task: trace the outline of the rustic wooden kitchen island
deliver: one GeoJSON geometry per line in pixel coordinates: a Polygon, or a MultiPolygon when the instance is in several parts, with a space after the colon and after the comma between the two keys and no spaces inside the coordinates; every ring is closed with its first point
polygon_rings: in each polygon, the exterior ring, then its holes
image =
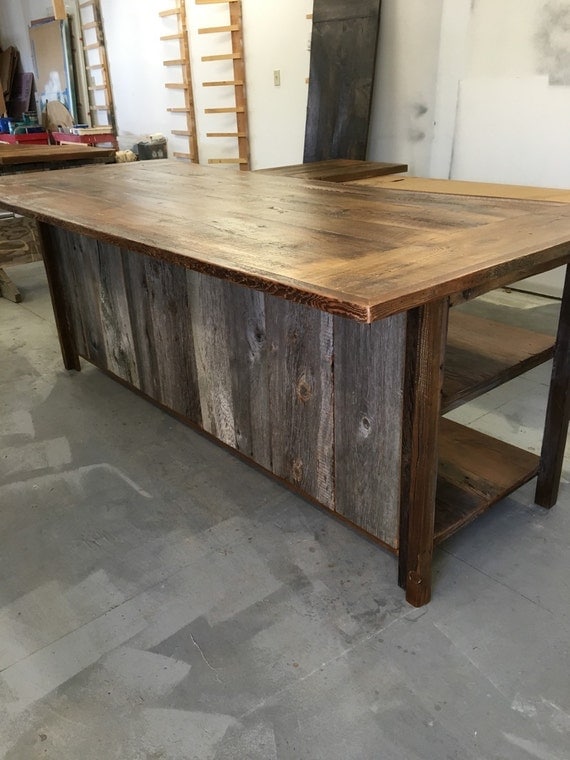
{"type": "Polygon", "coordinates": [[[251,460],[300,493],[337,514],[400,556],[400,582],[410,603],[419,606],[430,601],[432,546],[538,473],[537,503],[550,507],[556,500],[568,423],[570,284],[566,278],[542,456],[538,457],[441,418],[442,412],[553,355],[552,340],[531,335],[520,351],[505,332],[505,360],[473,366],[473,352],[445,343],[453,331],[453,305],[513,281],[570,261],[570,205],[560,203],[370,188],[251,173],[232,173],[165,161],[157,161],[3,178],[0,206],[37,217],[65,367],[79,370],[81,356],[251,460]],[[443,380],[445,364],[454,370],[443,380]]]}

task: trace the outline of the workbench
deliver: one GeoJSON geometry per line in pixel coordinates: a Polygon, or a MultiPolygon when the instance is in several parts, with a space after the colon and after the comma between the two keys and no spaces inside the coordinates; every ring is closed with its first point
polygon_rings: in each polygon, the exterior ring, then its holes
{"type": "Polygon", "coordinates": [[[570,286],[567,274],[557,340],[532,335],[519,351],[519,333],[503,331],[504,355],[484,360],[486,324],[481,331],[456,323],[453,306],[526,276],[565,264],[570,260],[570,205],[565,203],[365,187],[246,172],[229,172],[162,161],[2,178],[1,206],[37,218],[65,368],[80,370],[80,356],[267,471],[294,490],[351,524],[399,556],[399,579],[409,602],[417,607],[430,601],[433,547],[523,483],[538,475],[536,501],[547,508],[556,502],[568,423],[570,286]],[[554,354],[554,367],[541,457],[442,418],[440,414],[554,354]],[[472,335],[474,346],[465,345],[465,335],[472,335]]]}
{"type": "Polygon", "coordinates": [[[13,144],[0,142],[0,174],[12,173],[18,171],[36,171],[45,169],[64,168],[89,164],[114,162],[115,150],[111,148],[93,148],[83,145],[55,145],[13,144]]]}

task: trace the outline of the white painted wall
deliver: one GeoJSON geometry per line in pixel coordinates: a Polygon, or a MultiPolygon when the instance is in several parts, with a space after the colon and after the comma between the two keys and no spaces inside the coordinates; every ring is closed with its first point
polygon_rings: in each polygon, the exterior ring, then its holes
{"type": "MultiPolygon", "coordinates": [[[[277,0],[243,0],[244,42],[246,60],[249,127],[252,168],[301,162],[303,146],[309,63],[308,43],[312,26],[305,16],[312,8],[312,0],[297,0],[292,4],[277,0]],[[273,86],[273,72],[277,68],[281,73],[281,87],[273,86]]],[[[167,113],[167,106],[183,106],[183,93],[164,88],[167,81],[180,81],[178,70],[162,66],[163,60],[178,57],[178,44],[172,41],[161,41],[160,37],[177,31],[175,17],[159,18],[158,11],[173,6],[169,0],[154,0],[146,4],[143,12],[139,0],[101,0],[121,146],[129,147],[142,136],[159,131],[168,137],[170,151],[187,152],[186,140],[170,134],[171,129],[185,129],[184,115],[167,113]]],[[[235,131],[235,117],[231,115],[205,115],[204,108],[230,106],[233,96],[231,90],[219,87],[201,87],[202,81],[233,79],[232,62],[201,62],[201,56],[227,52],[231,49],[229,34],[204,35],[197,32],[201,28],[228,24],[228,6],[187,4],[191,32],[190,40],[200,162],[207,163],[208,159],[236,156],[237,150],[234,139],[207,138],[206,132],[235,131]]]]}
{"type": "Polygon", "coordinates": [[[1,0],[0,7],[0,46],[4,48],[10,45],[17,47],[20,52],[23,66],[25,71],[32,71],[32,62],[31,47],[28,34],[29,19],[52,15],[51,4],[44,1],[30,0],[1,0]],[[46,9],[50,10],[46,14],[46,9]]]}
{"type": "Polygon", "coordinates": [[[440,43],[442,0],[382,0],[379,46],[369,139],[369,156],[370,160],[403,162],[408,164],[410,173],[419,176],[426,176],[428,172],[434,132],[434,114],[440,43]]]}
{"type": "Polygon", "coordinates": [[[245,43],[248,89],[249,125],[253,168],[263,168],[278,165],[302,163],[308,90],[307,79],[309,73],[310,55],[311,22],[305,16],[312,11],[313,0],[242,0],[245,31],[245,43]],[[281,70],[281,87],[275,87],[273,81],[273,70],[281,70]]]}
{"type": "MultiPolygon", "coordinates": [[[[564,188],[570,186],[570,0],[444,0],[440,68],[437,85],[435,138],[430,163],[430,176],[564,188]]],[[[563,279],[562,269],[525,281],[522,287],[560,296],[563,279]]]]}
{"type": "MultiPolygon", "coordinates": [[[[563,13],[558,22],[570,23],[570,1],[525,0],[524,4],[516,0],[477,0],[472,13],[465,73],[459,84],[456,132],[451,175],[457,178],[561,187],[568,187],[570,178],[570,70],[565,73],[562,61],[548,65],[540,30],[548,31],[556,40],[560,26],[556,30],[555,17],[548,9],[556,7],[563,13]],[[558,84],[558,76],[566,80],[566,85],[558,84]]],[[[570,51],[570,27],[566,33],[565,52],[570,51]]]]}

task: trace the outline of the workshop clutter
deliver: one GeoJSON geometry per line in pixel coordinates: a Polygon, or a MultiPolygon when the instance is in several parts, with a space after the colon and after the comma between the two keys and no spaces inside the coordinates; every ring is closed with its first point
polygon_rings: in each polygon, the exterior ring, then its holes
{"type": "Polygon", "coordinates": [[[150,160],[167,158],[167,141],[165,136],[159,133],[149,135],[149,139],[140,141],[133,146],[133,152],[137,155],[139,160],[150,160]]]}

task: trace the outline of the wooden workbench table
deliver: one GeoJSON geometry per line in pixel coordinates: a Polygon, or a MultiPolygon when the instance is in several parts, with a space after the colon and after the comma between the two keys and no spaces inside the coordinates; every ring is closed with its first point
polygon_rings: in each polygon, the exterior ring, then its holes
{"type": "Polygon", "coordinates": [[[77,146],[71,145],[32,145],[4,143],[0,141],[0,174],[11,173],[18,171],[35,171],[43,169],[48,169],[99,163],[108,163],[114,161],[115,150],[111,148],[92,148],[82,145],[77,146]]]}
{"type": "MultiPolygon", "coordinates": [[[[566,283],[542,459],[440,418],[449,306],[529,275],[570,261],[570,207],[565,204],[368,188],[252,173],[231,173],[163,161],[3,178],[0,204],[38,219],[65,367],[79,370],[81,356],[256,463],[294,489],[348,521],[400,556],[400,582],[414,606],[430,601],[432,546],[539,471],[538,502],[549,506],[556,498],[568,418],[568,351],[570,284],[566,283]]],[[[469,394],[464,387],[444,401],[450,409],[456,393],[469,394]]]]}
{"type": "Polygon", "coordinates": [[[307,180],[319,180],[342,183],[386,176],[407,171],[407,164],[369,161],[350,159],[330,159],[301,164],[276,167],[258,170],[263,173],[278,176],[294,177],[307,180]]]}

